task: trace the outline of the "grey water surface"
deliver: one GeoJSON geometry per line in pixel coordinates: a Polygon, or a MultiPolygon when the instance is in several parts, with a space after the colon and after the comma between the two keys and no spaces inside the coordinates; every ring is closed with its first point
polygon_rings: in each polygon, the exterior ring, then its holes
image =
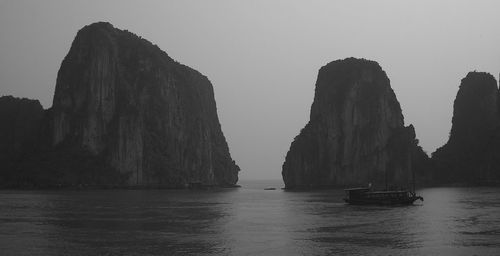
{"type": "Polygon", "coordinates": [[[280,181],[242,181],[242,188],[201,191],[179,190],[91,190],[71,191],[67,190],[51,191],[0,191],[0,255],[500,255],[500,188],[427,188],[417,191],[426,199],[423,203],[402,207],[354,206],[343,204],[343,190],[327,190],[303,192],[289,192],[278,189],[282,186],[280,181]],[[263,190],[267,187],[276,187],[276,190],[263,190]]]}

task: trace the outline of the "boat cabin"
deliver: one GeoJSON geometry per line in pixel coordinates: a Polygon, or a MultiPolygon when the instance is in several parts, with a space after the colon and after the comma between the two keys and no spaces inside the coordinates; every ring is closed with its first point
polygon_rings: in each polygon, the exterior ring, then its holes
{"type": "Polygon", "coordinates": [[[346,189],[344,190],[346,194],[346,198],[358,197],[370,191],[370,188],[349,188],[351,189],[346,189]]]}

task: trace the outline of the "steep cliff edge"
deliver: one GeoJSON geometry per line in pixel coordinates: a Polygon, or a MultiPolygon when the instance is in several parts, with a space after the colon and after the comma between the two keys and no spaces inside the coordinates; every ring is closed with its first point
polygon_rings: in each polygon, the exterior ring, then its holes
{"type": "Polygon", "coordinates": [[[16,174],[14,167],[26,154],[33,152],[38,136],[38,128],[43,117],[44,111],[38,100],[21,99],[10,96],[2,96],[0,99],[0,185],[9,183],[16,174]]]}
{"type": "Polygon", "coordinates": [[[128,32],[117,29],[108,23],[96,23],[85,27],[79,31],[59,71],[57,81],[50,122],[52,133],[52,145],[81,148],[96,156],[102,156],[111,167],[128,176],[127,184],[161,184],[171,186],[177,186],[192,182],[201,182],[208,185],[232,185],[236,183],[239,169],[230,156],[228,147],[219,123],[212,85],[207,78],[198,72],[171,59],[167,54],[151,43],[128,32]]]}
{"type": "Polygon", "coordinates": [[[17,168],[44,175],[36,177],[34,183],[46,183],[67,185],[82,184],[113,184],[170,187],[182,187],[190,183],[201,183],[205,185],[231,186],[237,183],[239,168],[232,159],[219,123],[212,85],[208,79],[197,71],[176,62],[155,45],[129,32],[114,28],[110,23],[99,22],[86,26],[78,32],[59,70],[52,107],[48,110],[40,130],[45,135],[41,137],[41,149],[17,168]]]}
{"type": "Polygon", "coordinates": [[[494,182],[498,182],[500,178],[500,122],[499,99],[500,95],[495,78],[490,74],[482,72],[470,72],[461,82],[454,104],[452,126],[448,142],[433,153],[432,159],[435,164],[437,179],[443,183],[481,184],[494,182]]]}
{"type": "Polygon", "coordinates": [[[413,126],[405,127],[400,106],[385,73],[376,62],[362,59],[348,58],[348,59],[333,61],[320,69],[316,84],[315,95],[310,114],[310,121],[301,131],[292,143],[283,165],[282,174],[286,188],[366,185],[370,182],[379,187],[387,185],[408,186],[412,179],[412,167],[417,167],[412,158],[427,158],[424,152],[418,147],[413,126]]]}

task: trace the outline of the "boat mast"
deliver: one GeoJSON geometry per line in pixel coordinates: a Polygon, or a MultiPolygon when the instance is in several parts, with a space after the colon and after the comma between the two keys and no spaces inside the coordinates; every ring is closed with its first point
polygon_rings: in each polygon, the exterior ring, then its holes
{"type": "Polygon", "coordinates": [[[385,190],[388,191],[388,181],[387,168],[385,168],[385,190]]]}
{"type": "Polygon", "coordinates": [[[411,165],[410,167],[412,170],[412,181],[413,179],[412,184],[412,193],[415,194],[416,186],[415,177],[415,173],[413,168],[411,168],[411,165]]]}
{"type": "Polygon", "coordinates": [[[412,156],[414,152],[414,147],[411,147],[409,151],[410,151],[410,153],[408,157],[408,165],[410,169],[412,176],[412,192],[414,196],[415,194],[416,187],[415,176],[415,172],[413,167],[412,169],[412,156]]]}

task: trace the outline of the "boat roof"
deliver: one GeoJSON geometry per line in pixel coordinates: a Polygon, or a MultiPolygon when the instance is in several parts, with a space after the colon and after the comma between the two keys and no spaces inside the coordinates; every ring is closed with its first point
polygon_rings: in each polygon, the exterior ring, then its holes
{"type": "Polygon", "coordinates": [[[357,187],[359,188],[353,188],[345,189],[343,190],[348,191],[363,190],[369,190],[369,188],[363,187],[357,187]]]}
{"type": "MultiPolygon", "coordinates": [[[[400,193],[404,193],[409,192],[406,190],[390,190],[386,191],[371,191],[367,193],[378,194],[383,194],[400,193]]],[[[361,187],[357,187],[359,188],[354,188],[344,189],[344,191],[369,191],[370,189],[371,188],[361,187]]]]}
{"type": "Polygon", "coordinates": [[[368,193],[375,194],[385,194],[400,193],[406,193],[409,191],[405,190],[395,190],[391,191],[376,191],[370,192],[368,193]]]}

